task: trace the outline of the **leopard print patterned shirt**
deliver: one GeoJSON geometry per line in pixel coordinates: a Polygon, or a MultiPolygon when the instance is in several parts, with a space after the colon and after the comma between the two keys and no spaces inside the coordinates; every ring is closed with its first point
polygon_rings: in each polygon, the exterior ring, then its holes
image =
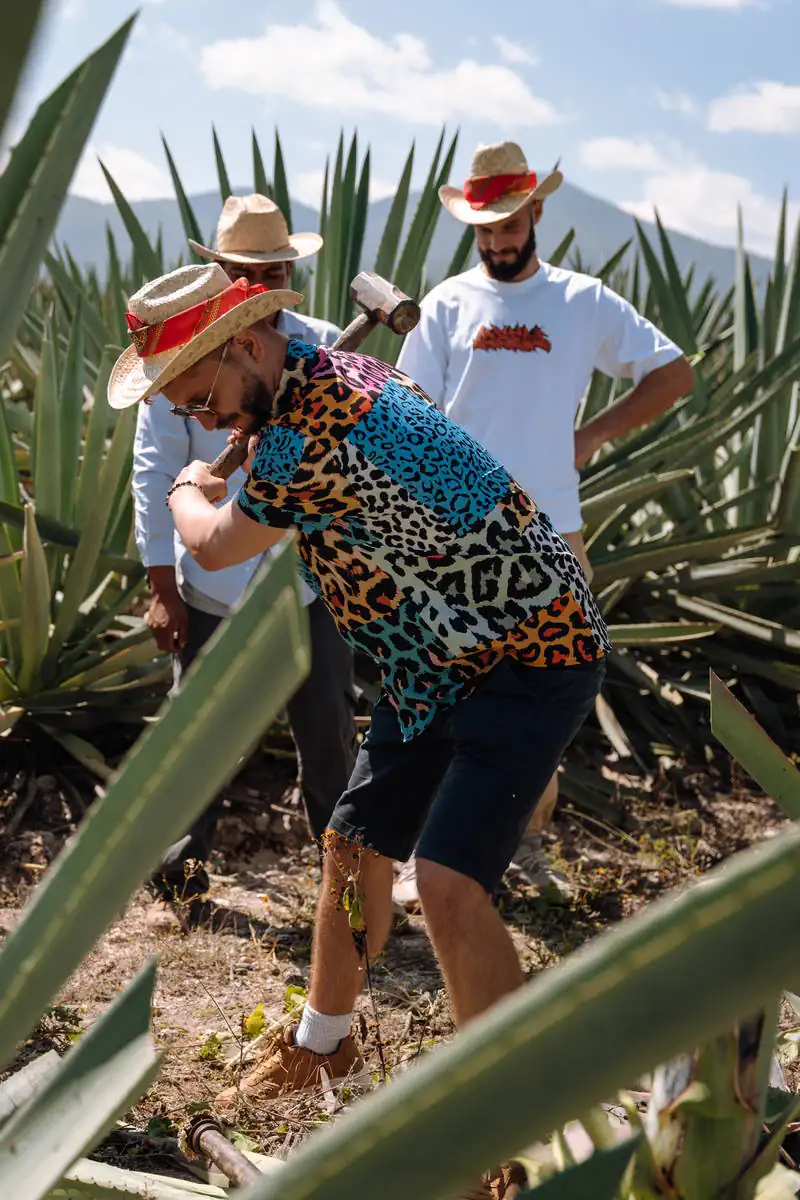
{"type": "Polygon", "coordinates": [[[262,429],[251,472],[237,500],[244,514],[271,527],[297,527],[302,573],[331,612],[343,637],[356,649],[369,655],[380,668],[384,690],[396,709],[405,741],[422,732],[438,710],[467,695],[480,677],[507,654],[533,666],[558,668],[598,660],[610,650],[607,632],[577,560],[546,517],[492,456],[434,405],[411,379],[381,362],[362,355],[343,353],[291,340],[275,403],[274,416],[262,429]]]}

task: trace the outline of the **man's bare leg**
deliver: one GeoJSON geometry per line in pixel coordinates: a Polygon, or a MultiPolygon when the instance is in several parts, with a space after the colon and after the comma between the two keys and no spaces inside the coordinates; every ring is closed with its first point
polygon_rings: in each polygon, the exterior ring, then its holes
{"type": "Polygon", "coordinates": [[[426,859],[417,859],[417,877],[423,910],[435,952],[443,971],[456,1023],[460,1026],[487,1009],[504,995],[521,986],[524,976],[512,941],[488,893],[474,880],[449,868],[426,859]]]}
{"type": "Polygon", "coordinates": [[[327,834],[324,858],[322,888],[317,910],[312,949],[312,965],[309,1003],[317,1012],[334,1015],[351,1013],[364,981],[364,966],[358,955],[348,921],[348,914],[341,906],[342,892],[347,883],[346,873],[357,874],[359,893],[363,901],[369,956],[373,957],[380,953],[390,933],[392,921],[392,861],[367,850],[355,852],[348,840],[327,834]]]}

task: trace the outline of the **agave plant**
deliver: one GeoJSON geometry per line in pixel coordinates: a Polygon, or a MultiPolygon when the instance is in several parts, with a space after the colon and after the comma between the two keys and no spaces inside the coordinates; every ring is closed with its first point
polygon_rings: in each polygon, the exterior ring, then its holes
{"type": "MultiPolygon", "coordinates": [[[[738,275],[733,292],[720,297],[708,283],[698,290],[680,275],[667,235],[659,223],[660,259],[640,226],[638,233],[640,256],[617,284],[679,343],[696,364],[695,392],[653,426],[600,455],[583,476],[582,494],[589,549],[601,603],[610,623],[638,627],[639,646],[619,640],[606,691],[603,725],[620,755],[651,761],[657,753],[704,755],[707,741],[708,662],[728,680],[736,680],[768,731],[785,747],[794,744],[794,696],[800,689],[800,637],[797,633],[797,516],[800,356],[800,237],[787,270],[784,204],[772,275],[760,300],[755,293],[740,234],[738,275]],[[648,623],[654,635],[663,621],[666,635],[649,646],[648,623]]],[[[617,396],[613,383],[598,374],[593,381],[581,416],[588,419],[617,396]]]]}
{"type": "MultiPolygon", "coordinates": [[[[227,779],[308,670],[308,621],[299,601],[294,552],[289,545],[268,570],[262,570],[245,604],[200,656],[176,701],[136,748],[44,881],[0,952],[0,1066],[5,1067],[48,1003],[159,859],[165,841],[181,833],[227,779]],[[263,703],[255,707],[247,700],[257,682],[263,703]]],[[[106,655],[88,655],[102,633],[111,630],[129,601],[132,586],[109,582],[134,576],[137,565],[103,551],[103,538],[112,537],[127,503],[125,464],[130,452],[130,423],[111,426],[106,404],[89,399],[90,414],[83,429],[84,345],[80,313],[61,356],[51,312],[45,307],[34,413],[0,404],[1,507],[0,512],[0,634],[6,655],[0,675],[0,737],[7,738],[25,713],[55,720],[67,691],[75,707],[102,682],[108,689],[125,674],[142,638],[117,637],[110,669],[106,655]],[[38,510],[19,500],[35,491],[38,510]]],[[[153,1180],[145,1191],[118,1172],[97,1170],[80,1158],[154,1078],[159,1059],[149,1031],[154,972],[151,964],[0,1130],[0,1194],[18,1200],[143,1193],[170,1200],[187,1192],[153,1180]]],[[[0,334],[6,352],[24,301],[18,283],[32,282],[70,179],[129,31],[130,23],[94,54],[41,106],[0,181],[0,262],[18,265],[17,277],[7,275],[0,334]]],[[[33,34],[41,4],[19,5],[3,48],[0,120],[5,119],[33,34]]],[[[95,371],[96,400],[103,398],[107,356],[95,371]]]]}

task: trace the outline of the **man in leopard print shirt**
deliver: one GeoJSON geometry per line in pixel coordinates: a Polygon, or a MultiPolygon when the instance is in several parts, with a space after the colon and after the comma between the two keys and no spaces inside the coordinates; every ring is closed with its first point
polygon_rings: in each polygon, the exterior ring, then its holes
{"type": "Polygon", "coordinates": [[[356,876],[370,956],[379,953],[391,926],[392,859],[406,859],[417,845],[419,891],[429,930],[460,1025],[522,983],[522,968],[491,898],[542,788],[593,705],[610,648],[606,631],[578,562],[546,516],[488,452],[433,405],[412,379],[374,359],[286,339],[259,319],[272,299],[283,307],[300,299],[294,293],[231,293],[228,278],[209,267],[189,267],[148,285],[129,301],[137,349],[111,378],[110,400],[118,405],[143,399],[156,387],[185,415],[195,415],[206,428],[233,426],[250,437],[249,476],[232,503],[215,509],[227,488],[199,461],[183,470],[168,500],[182,540],[204,568],[214,570],[261,552],[294,529],[304,576],[327,606],[345,639],[377,662],[384,686],[347,789],[335,809],[326,836],[324,879],[317,917],[310,996],[299,1028],[275,1045],[239,1088],[262,1099],[319,1081],[322,1066],[332,1081],[363,1065],[350,1033],[350,1020],[364,972],[341,901],[348,876],[356,876]]]}

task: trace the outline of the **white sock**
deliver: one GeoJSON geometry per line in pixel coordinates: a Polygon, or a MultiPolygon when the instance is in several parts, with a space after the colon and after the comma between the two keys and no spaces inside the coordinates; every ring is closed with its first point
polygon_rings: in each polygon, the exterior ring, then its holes
{"type": "Polygon", "coordinates": [[[314,1053],[326,1055],[335,1052],[343,1038],[350,1033],[353,1014],[331,1015],[319,1013],[306,1002],[301,1020],[295,1036],[296,1044],[314,1053]]]}

